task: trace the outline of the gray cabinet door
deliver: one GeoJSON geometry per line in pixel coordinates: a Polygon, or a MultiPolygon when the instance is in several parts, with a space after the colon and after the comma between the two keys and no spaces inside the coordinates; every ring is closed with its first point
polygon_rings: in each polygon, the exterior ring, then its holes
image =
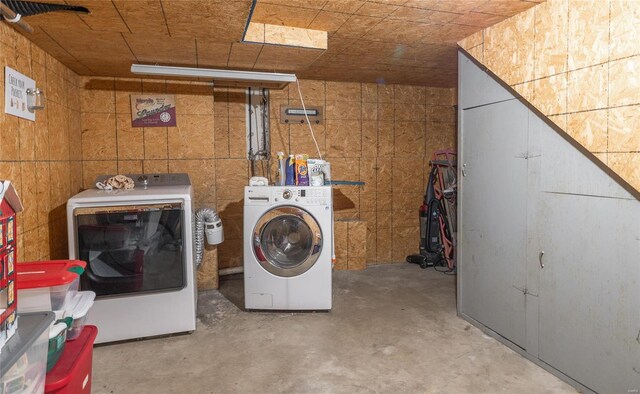
{"type": "Polygon", "coordinates": [[[538,194],[538,227],[536,231],[542,254],[539,278],[539,358],[594,391],[602,393],[618,393],[637,392],[640,388],[640,225],[640,203],[594,162],[576,149],[549,127],[541,135],[542,146],[540,190],[538,194]]]}
{"type": "Polygon", "coordinates": [[[459,205],[461,217],[459,232],[459,280],[461,312],[497,332],[520,347],[525,347],[525,308],[527,229],[527,161],[524,157],[527,151],[528,112],[526,106],[513,99],[469,109],[463,109],[461,114],[463,159],[460,164],[462,173],[459,205]]]}
{"type": "Polygon", "coordinates": [[[594,391],[605,393],[637,393],[640,389],[640,203],[635,192],[611,174],[609,170],[562,133],[555,130],[521,103],[464,56],[460,54],[459,99],[459,169],[467,175],[459,177],[458,291],[459,311],[523,348],[533,357],[594,391]]]}

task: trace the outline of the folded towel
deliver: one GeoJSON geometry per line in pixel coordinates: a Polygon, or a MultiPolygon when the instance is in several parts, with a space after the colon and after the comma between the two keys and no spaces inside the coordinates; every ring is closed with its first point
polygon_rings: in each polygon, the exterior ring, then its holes
{"type": "Polygon", "coordinates": [[[123,189],[133,189],[135,185],[134,181],[130,178],[124,175],[118,175],[111,177],[103,183],[104,182],[97,182],[96,185],[97,188],[102,190],[123,189]]]}

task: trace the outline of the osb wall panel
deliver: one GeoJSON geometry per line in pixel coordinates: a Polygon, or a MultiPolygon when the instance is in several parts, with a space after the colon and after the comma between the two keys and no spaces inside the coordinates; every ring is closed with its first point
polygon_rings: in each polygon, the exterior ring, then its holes
{"type": "MultiPolygon", "coordinates": [[[[323,106],[325,110],[325,124],[313,127],[320,150],[324,157],[331,162],[333,180],[364,181],[364,186],[335,186],[334,191],[336,254],[338,268],[357,269],[360,256],[364,255],[366,264],[375,264],[404,261],[407,254],[417,253],[419,233],[417,209],[421,203],[428,175],[428,162],[435,149],[456,148],[454,97],[453,89],[428,88],[402,85],[385,85],[323,81],[301,81],[301,89],[306,106],[323,106]],[[366,226],[365,248],[357,253],[357,243],[350,234],[357,234],[359,225],[366,226]],[[340,250],[354,258],[340,261],[340,250]]],[[[289,89],[271,93],[271,112],[272,151],[282,150],[286,153],[306,153],[317,157],[316,148],[306,125],[286,125],[279,122],[280,106],[285,104],[300,105],[300,100],[296,85],[290,85],[289,89]]]]}
{"type": "MultiPolygon", "coordinates": [[[[82,77],[80,100],[82,115],[82,130],[83,188],[92,188],[97,175],[119,173],[155,173],[184,172],[189,174],[194,185],[195,199],[195,208],[220,206],[224,202],[225,195],[234,185],[222,186],[218,182],[224,181],[224,176],[216,176],[218,171],[228,163],[216,163],[216,159],[223,159],[224,155],[216,155],[214,134],[214,90],[210,84],[179,81],[101,78],[82,77]],[[131,123],[130,95],[143,93],[176,94],[177,127],[167,128],[132,128],[131,123]]],[[[217,247],[207,247],[202,265],[198,273],[198,282],[201,288],[218,288],[217,247]]],[[[234,223],[225,222],[225,237],[234,237],[234,223]]],[[[247,173],[237,168],[244,182],[247,173]]],[[[223,149],[222,142],[218,148],[223,149]]],[[[224,117],[218,120],[223,123],[224,117]]]]}
{"type": "MultiPolygon", "coordinates": [[[[84,187],[91,187],[96,176],[103,173],[150,172],[188,172],[192,178],[196,195],[196,207],[211,206],[218,210],[224,222],[225,242],[205,253],[205,261],[199,273],[199,287],[205,288],[217,287],[217,269],[242,266],[243,191],[250,175],[249,163],[246,159],[245,93],[241,90],[212,87],[208,84],[146,79],[93,78],[87,77],[81,80],[83,167],[84,187]],[[163,92],[176,94],[177,104],[177,128],[130,128],[130,93],[163,92]]],[[[455,148],[455,118],[452,89],[319,81],[300,81],[306,106],[321,106],[325,108],[325,123],[313,127],[323,157],[331,162],[333,179],[366,182],[365,187],[341,186],[335,188],[336,219],[345,221],[345,249],[352,258],[344,263],[352,269],[362,269],[365,263],[401,262],[408,254],[417,252],[419,233],[417,212],[426,183],[428,160],[435,149],[455,148]]],[[[296,84],[287,89],[271,91],[271,152],[306,153],[313,157],[318,156],[307,126],[280,123],[280,105],[300,105],[296,84]]]]}
{"type": "Polygon", "coordinates": [[[633,0],[548,0],[548,1],[462,40],[459,44],[478,60],[488,67],[569,134],[638,190],[640,190],[640,123],[640,2],[633,0]]]}
{"type": "Polygon", "coordinates": [[[367,222],[359,220],[341,219],[335,222],[334,230],[335,232],[335,251],[336,261],[334,267],[337,270],[364,270],[366,267],[367,254],[366,252],[367,222]]]}
{"type": "Polygon", "coordinates": [[[0,97],[0,179],[10,179],[16,187],[25,208],[18,216],[19,253],[17,261],[30,261],[67,258],[66,201],[81,188],[81,165],[79,83],[77,75],[4,23],[0,23],[0,86],[4,87],[4,67],[8,66],[34,79],[38,87],[44,91],[46,98],[46,109],[36,112],[36,122],[27,121],[4,113],[4,92],[0,97]]]}
{"type": "Polygon", "coordinates": [[[366,267],[367,254],[366,250],[367,244],[366,240],[367,234],[367,225],[366,221],[355,219],[339,219],[334,223],[335,245],[335,260],[334,269],[339,270],[364,270],[366,267]]]}

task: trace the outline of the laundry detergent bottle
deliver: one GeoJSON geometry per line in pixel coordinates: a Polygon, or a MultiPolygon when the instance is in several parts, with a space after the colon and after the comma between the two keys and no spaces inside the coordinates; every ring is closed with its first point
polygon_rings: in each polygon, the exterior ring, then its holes
{"type": "Polygon", "coordinates": [[[295,160],[294,155],[289,155],[289,156],[286,161],[286,178],[285,185],[294,185],[296,184],[295,173],[295,160]]]}
{"type": "Polygon", "coordinates": [[[295,165],[296,181],[296,185],[303,186],[309,186],[309,176],[307,160],[308,160],[308,155],[305,154],[295,155],[295,165]]]}

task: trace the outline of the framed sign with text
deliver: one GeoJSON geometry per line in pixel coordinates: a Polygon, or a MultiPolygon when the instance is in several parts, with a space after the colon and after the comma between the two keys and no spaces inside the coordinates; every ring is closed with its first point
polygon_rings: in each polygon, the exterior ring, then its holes
{"type": "Polygon", "coordinates": [[[177,126],[176,117],[175,95],[169,95],[149,94],[137,95],[131,94],[132,127],[173,127],[177,126]]]}
{"type": "Polygon", "coordinates": [[[5,113],[17,116],[28,120],[35,121],[35,112],[28,107],[27,90],[30,89],[31,91],[35,90],[35,81],[19,72],[10,68],[5,66],[5,113]]]}

